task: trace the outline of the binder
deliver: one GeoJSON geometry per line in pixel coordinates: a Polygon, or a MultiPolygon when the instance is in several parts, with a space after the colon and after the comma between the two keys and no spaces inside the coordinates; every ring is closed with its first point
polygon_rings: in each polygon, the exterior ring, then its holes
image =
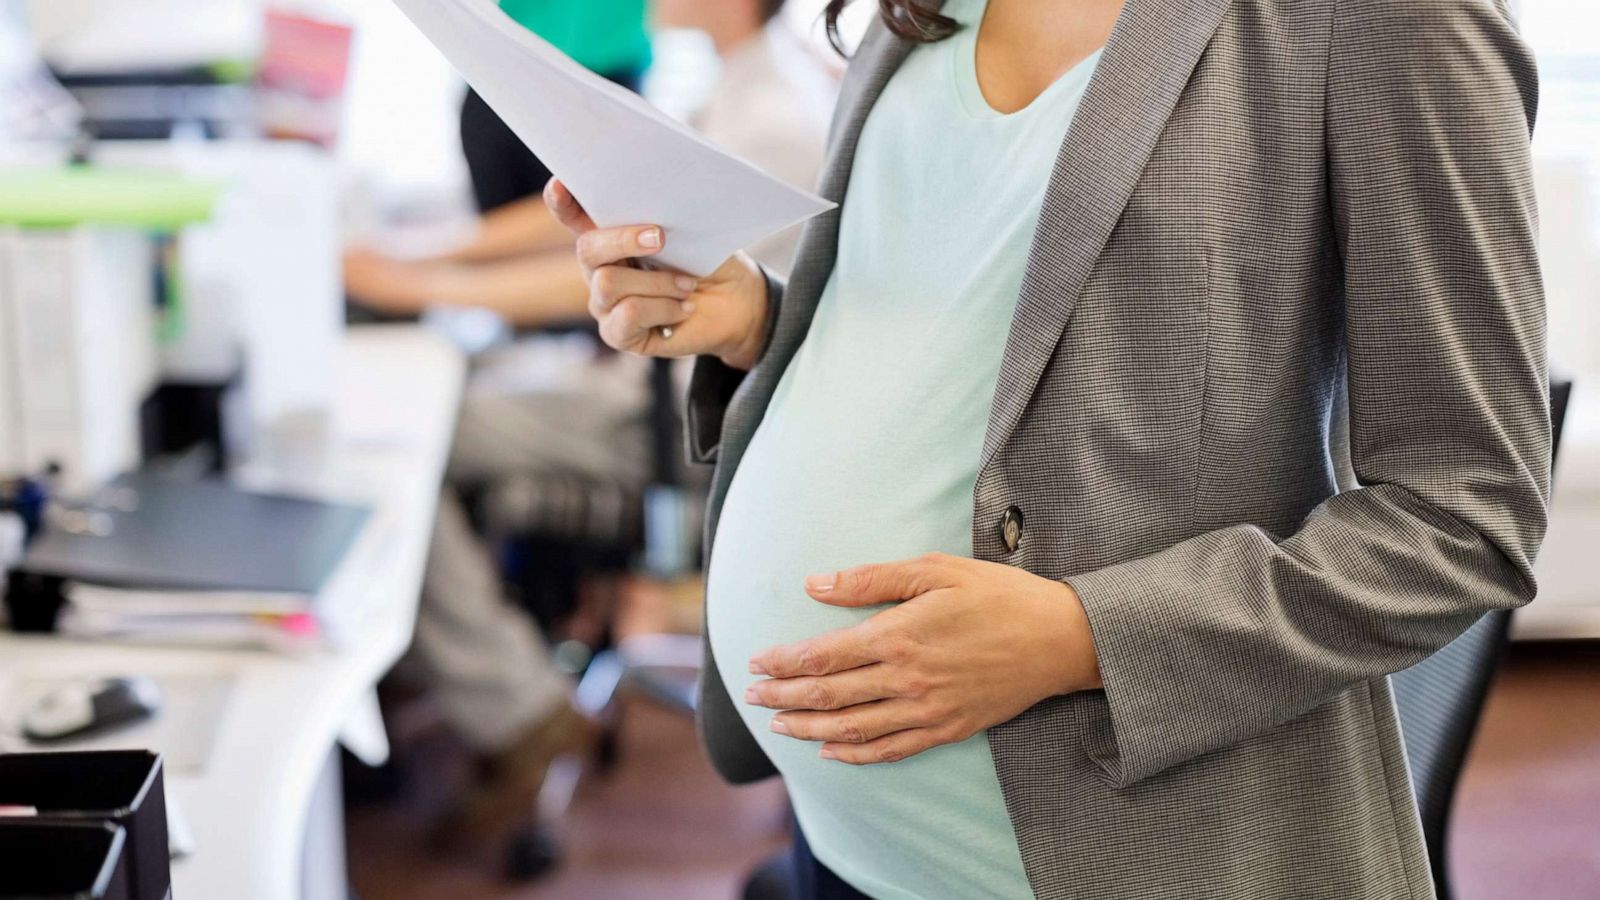
{"type": "Polygon", "coordinates": [[[371,512],[363,507],[240,490],[216,478],[182,482],[143,472],[120,476],[90,498],[84,515],[104,517],[89,527],[76,530],[47,525],[26,553],[21,568],[28,572],[102,585],[153,590],[190,591],[227,591],[317,595],[357,537],[371,512]]]}
{"type": "Polygon", "coordinates": [[[343,644],[359,636],[361,605],[321,603],[322,592],[372,517],[365,507],[239,490],[219,480],[180,481],[139,472],[117,478],[81,507],[54,514],[8,578],[5,600],[13,630],[36,632],[63,631],[80,637],[142,642],[258,646],[289,651],[343,644]]]}

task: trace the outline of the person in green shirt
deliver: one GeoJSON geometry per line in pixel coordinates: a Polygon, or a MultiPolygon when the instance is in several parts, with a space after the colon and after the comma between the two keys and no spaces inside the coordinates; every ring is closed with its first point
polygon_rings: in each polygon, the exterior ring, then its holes
{"type": "Polygon", "coordinates": [[[501,0],[500,6],[506,14],[565,53],[581,65],[599,74],[638,75],[650,62],[651,44],[646,24],[646,1],[640,0],[501,0]]]}
{"type": "MultiPolygon", "coordinates": [[[[652,57],[645,0],[502,0],[501,7],[506,14],[593,72],[635,90],[652,57]]],[[[487,212],[525,198],[539,195],[552,174],[475,92],[469,89],[463,105],[460,123],[461,137],[476,204],[480,212],[487,212]]]]}

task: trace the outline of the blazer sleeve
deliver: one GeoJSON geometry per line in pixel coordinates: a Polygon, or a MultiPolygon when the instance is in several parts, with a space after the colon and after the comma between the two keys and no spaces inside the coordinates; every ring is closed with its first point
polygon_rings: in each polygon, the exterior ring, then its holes
{"type": "Polygon", "coordinates": [[[1536,100],[1535,67],[1502,9],[1487,0],[1337,0],[1328,66],[1326,143],[1332,216],[1342,262],[1351,463],[1359,485],[1318,505],[1293,534],[1278,536],[1247,524],[1203,534],[1157,554],[1067,579],[1083,599],[1100,659],[1108,716],[1092,717],[1085,739],[1089,755],[1112,782],[1123,787],[1202,754],[1246,741],[1298,717],[1356,684],[1409,667],[1448,643],[1490,609],[1519,607],[1535,596],[1532,562],[1544,533],[1551,457],[1543,295],[1537,260],[1529,137],[1536,100]]]}
{"type": "MultiPolygon", "coordinates": [[[[688,388],[685,422],[687,426],[688,458],[696,463],[715,464],[720,444],[725,414],[734,394],[749,373],[729,366],[715,356],[698,356],[695,361],[688,388]]],[[[762,269],[767,283],[768,311],[763,351],[770,342],[785,289],[785,282],[766,269],[762,269]]]]}

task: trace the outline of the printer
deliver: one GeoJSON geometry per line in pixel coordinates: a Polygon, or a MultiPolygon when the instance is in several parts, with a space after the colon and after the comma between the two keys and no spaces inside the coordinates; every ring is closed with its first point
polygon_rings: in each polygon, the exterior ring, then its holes
{"type": "MultiPolygon", "coordinates": [[[[232,386],[233,439],[289,417],[321,416],[332,402],[335,356],[343,328],[336,168],[328,152],[299,142],[251,141],[118,141],[98,144],[84,178],[99,173],[111,179],[111,188],[98,188],[79,222],[0,224],[0,479],[57,469],[56,485],[78,493],[142,463],[149,440],[145,405],[159,385],[207,383],[232,386]],[[138,212],[141,177],[167,192],[194,191],[187,208],[138,212]]],[[[70,188],[64,147],[40,142],[0,147],[0,184],[40,191],[70,188]]],[[[19,191],[2,190],[0,221],[4,223],[19,191]]],[[[38,200],[47,211],[70,205],[38,200]]]]}

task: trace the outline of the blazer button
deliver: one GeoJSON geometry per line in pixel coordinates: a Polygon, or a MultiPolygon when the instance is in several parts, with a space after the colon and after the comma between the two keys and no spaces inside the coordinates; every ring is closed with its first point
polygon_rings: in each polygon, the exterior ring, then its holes
{"type": "Polygon", "coordinates": [[[1004,511],[999,522],[999,535],[1008,553],[1013,553],[1018,549],[1023,535],[1025,520],[1022,512],[1017,506],[1011,506],[1004,511]]]}

